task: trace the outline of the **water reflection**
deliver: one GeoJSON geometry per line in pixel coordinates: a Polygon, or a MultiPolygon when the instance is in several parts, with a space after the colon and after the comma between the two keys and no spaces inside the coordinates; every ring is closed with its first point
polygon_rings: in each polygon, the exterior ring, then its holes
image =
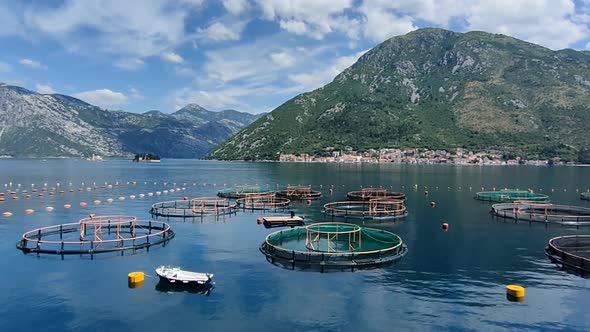
{"type": "Polygon", "coordinates": [[[183,292],[195,294],[202,294],[206,296],[210,295],[211,291],[214,287],[214,283],[211,283],[202,285],[191,283],[187,284],[177,283],[171,283],[161,280],[156,284],[155,289],[157,291],[166,293],[183,292]]]}

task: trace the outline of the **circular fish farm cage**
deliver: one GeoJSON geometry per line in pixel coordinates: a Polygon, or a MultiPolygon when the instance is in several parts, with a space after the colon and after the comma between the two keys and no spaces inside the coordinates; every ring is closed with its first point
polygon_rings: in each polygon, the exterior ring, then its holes
{"type": "Polygon", "coordinates": [[[273,194],[261,195],[253,194],[249,194],[244,197],[236,199],[236,202],[239,208],[243,210],[271,210],[276,211],[288,209],[290,202],[289,198],[282,197],[278,197],[273,194]]]}
{"type": "Polygon", "coordinates": [[[347,193],[347,198],[350,200],[355,200],[366,201],[376,199],[405,200],[406,197],[404,193],[400,192],[390,192],[385,189],[381,188],[364,188],[359,191],[352,191],[347,193]]]}
{"type": "Polygon", "coordinates": [[[198,198],[160,202],[152,204],[150,212],[153,216],[174,217],[188,218],[195,217],[200,217],[212,215],[216,216],[230,214],[234,213],[237,209],[237,204],[231,202],[224,198],[212,197],[204,197],[202,198],[198,198]]]}
{"type": "Polygon", "coordinates": [[[499,202],[512,202],[522,200],[530,201],[547,203],[550,201],[548,196],[543,194],[535,193],[524,190],[505,189],[497,191],[487,191],[479,192],[475,194],[475,198],[482,201],[499,202]]]}
{"type": "Polygon", "coordinates": [[[572,235],[570,236],[561,236],[550,239],[546,248],[545,251],[546,256],[554,263],[569,271],[579,274],[583,277],[588,277],[590,274],[590,235],[572,235]]]}
{"type": "Polygon", "coordinates": [[[393,233],[387,231],[362,227],[353,224],[343,223],[318,223],[303,227],[299,227],[275,232],[268,235],[264,243],[260,246],[260,250],[266,257],[269,262],[280,265],[287,268],[318,269],[322,272],[332,269],[344,270],[375,267],[394,262],[405,255],[407,248],[400,237],[393,233]]]}
{"type": "Polygon", "coordinates": [[[527,201],[518,201],[514,203],[500,203],[492,205],[491,213],[498,217],[513,219],[516,221],[538,222],[548,224],[560,224],[566,226],[590,226],[590,208],[584,207],[564,205],[559,205],[547,203],[539,203],[527,201]]]}
{"type": "Polygon", "coordinates": [[[375,199],[377,200],[365,201],[341,201],[328,203],[324,205],[324,212],[325,216],[344,218],[352,218],[367,219],[384,220],[405,217],[407,214],[407,209],[405,206],[403,201],[397,200],[387,200],[375,199]]]}
{"type": "Polygon", "coordinates": [[[590,200],[590,192],[584,192],[580,194],[580,199],[585,200],[590,200]]]}
{"type": "Polygon", "coordinates": [[[160,244],[164,245],[176,235],[167,223],[155,221],[142,221],[130,216],[97,216],[82,219],[78,222],[55,225],[39,228],[26,232],[16,246],[25,253],[51,254],[60,255],[87,254],[91,255],[102,253],[141,249],[160,244]]]}
{"type": "Polygon", "coordinates": [[[293,200],[307,200],[305,199],[315,200],[321,198],[322,193],[318,191],[312,190],[311,186],[288,186],[286,189],[276,192],[276,196],[283,197],[293,200]]]}
{"type": "Polygon", "coordinates": [[[258,195],[267,194],[275,194],[272,190],[263,188],[259,186],[236,186],[235,188],[231,188],[220,190],[217,194],[218,197],[229,198],[235,199],[242,198],[248,195],[254,194],[258,195]]]}

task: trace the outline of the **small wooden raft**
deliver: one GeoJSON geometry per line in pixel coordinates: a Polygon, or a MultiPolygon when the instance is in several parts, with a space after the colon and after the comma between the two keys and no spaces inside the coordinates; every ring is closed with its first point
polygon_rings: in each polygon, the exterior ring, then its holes
{"type": "Polygon", "coordinates": [[[272,217],[263,217],[263,223],[266,228],[280,227],[291,226],[291,227],[298,226],[304,226],[304,217],[298,216],[276,216],[272,217]]]}

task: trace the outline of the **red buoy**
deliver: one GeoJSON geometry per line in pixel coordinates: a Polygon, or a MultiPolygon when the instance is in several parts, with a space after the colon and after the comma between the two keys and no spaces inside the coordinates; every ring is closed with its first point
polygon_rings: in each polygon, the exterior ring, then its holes
{"type": "Polygon", "coordinates": [[[182,198],[186,201],[188,200],[188,197],[186,197],[182,198]]]}
{"type": "Polygon", "coordinates": [[[449,224],[447,223],[443,223],[442,225],[442,229],[446,231],[449,229],[449,224]]]}
{"type": "Polygon", "coordinates": [[[436,205],[437,204],[433,201],[430,202],[431,207],[433,207],[433,209],[436,205]]]}
{"type": "Polygon", "coordinates": [[[307,205],[311,205],[312,201],[309,199],[306,201],[307,205]]]}
{"type": "Polygon", "coordinates": [[[257,224],[260,224],[258,225],[262,224],[263,221],[262,218],[258,218],[257,220],[257,224]]]}

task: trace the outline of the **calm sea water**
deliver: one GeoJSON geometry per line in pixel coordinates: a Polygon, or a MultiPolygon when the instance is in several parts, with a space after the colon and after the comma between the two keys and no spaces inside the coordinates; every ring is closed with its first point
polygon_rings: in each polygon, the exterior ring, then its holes
{"type": "Polygon", "coordinates": [[[0,291],[0,331],[96,331],[157,331],[184,330],[229,331],[246,330],[363,331],[422,330],[549,330],[590,330],[590,281],[559,270],[544,257],[543,250],[549,238],[560,235],[586,233],[590,230],[504,221],[492,218],[488,212],[491,205],[472,199],[473,194],[482,188],[532,188],[549,194],[554,202],[587,206],[575,191],[590,189],[590,167],[498,167],[411,165],[350,165],[255,163],[173,160],[163,160],[160,165],[136,164],[126,161],[108,161],[101,163],[71,160],[0,160],[0,186],[25,189],[58,186],[67,190],[65,194],[0,203],[0,212],[12,211],[12,218],[0,217],[0,266],[2,273],[0,291]],[[358,190],[360,186],[380,186],[407,193],[409,216],[396,222],[364,222],[368,226],[389,230],[401,236],[409,248],[408,254],[396,264],[373,270],[325,273],[287,270],[268,263],[257,249],[270,231],[256,224],[258,213],[243,212],[219,220],[169,221],[177,235],[167,246],[131,254],[88,257],[65,257],[25,255],[14,247],[24,231],[42,226],[76,221],[92,213],[133,215],[149,220],[149,207],[154,202],[185,197],[212,196],[225,185],[257,184],[273,188],[297,184],[323,187],[324,198],[310,205],[296,204],[292,207],[308,221],[323,221],[322,204],[343,199],[347,191],[358,190]],[[153,269],[162,264],[179,265],[190,270],[214,273],[216,283],[209,295],[157,290],[153,269]],[[526,287],[526,300],[522,303],[507,302],[504,287],[511,282],[526,287]],[[143,288],[131,289],[127,287],[127,273],[142,270],[147,274],[143,288]],[[187,190],[165,195],[132,199],[128,196],[172,188],[174,184],[187,190]],[[138,182],[116,188],[77,192],[78,188],[117,182],[138,182]],[[451,224],[448,232],[441,231],[441,221],[451,224]],[[327,188],[334,185],[334,193],[329,196],[327,188]],[[54,206],[54,212],[45,211],[46,206],[54,206]],[[30,208],[36,210],[31,215],[23,212],[30,208]],[[73,204],[71,209],[62,208],[65,203],[73,204]],[[79,207],[81,201],[88,202],[88,207],[79,207]],[[426,185],[430,193],[428,197],[423,194],[426,185]],[[436,201],[436,208],[430,208],[430,201],[436,201]],[[116,199],[112,204],[105,203],[108,198],[116,199]],[[69,194],[70,182],[76,191],[69,194]]]}

